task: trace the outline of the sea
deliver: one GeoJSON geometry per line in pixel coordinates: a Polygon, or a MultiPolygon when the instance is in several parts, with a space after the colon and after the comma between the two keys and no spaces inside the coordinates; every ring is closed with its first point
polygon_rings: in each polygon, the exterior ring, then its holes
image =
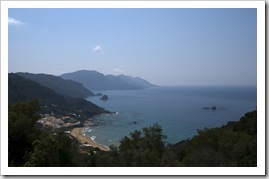
{"type": "Polygon", "coordinates": [[[119,146],[121,138],[128,135],[135,130],[139,130],[157,123],[162,127],[163,133],[167,137],[164,142],[173,144],[192,137],[197,134],[197,130],[207,128],[220,127],[230,121],[238,121],[247,112],[256,110],[257,106],[257,86],[168,86],[164,87],[156,87],[138,90],[118,90],[94,91],[108,96],[109,100],[105,101],[100,100],[100,96],[89,97],[87,100],[114,113],[115,114],[104,114],[93,117],[93,120],[98,122],[100,125],[88,127],[84,134],[91,137],[98,143],[108,146],[112,145],[119,146]]]}

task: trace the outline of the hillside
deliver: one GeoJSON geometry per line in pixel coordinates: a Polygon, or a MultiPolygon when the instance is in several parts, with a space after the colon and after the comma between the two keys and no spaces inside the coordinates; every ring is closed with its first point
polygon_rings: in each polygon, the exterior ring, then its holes
{"type": "Polygon", "coordinates": [[[83,84],[84,86],[90,90],[134,90],[146,88],[151,87],[156,87],[156,86],[145,80],[137,77],[133,77],[122,75],[117,76],[111,75],[105,75],[96,71],[80,70],[82,71],[78,71],[71,73],[66,73],[60,76],[64,79],[67,79],[76,81],[83,84]]]}
{"type": "Polygon", "coordinates": [[[33,81],[25,79],[25,78],[12,73],[8,75],[8,101],[9,103],[22,102],[28,101],[34,99],[38,99],[39,101],[42,105],[57,104],[61,104],[65,102],[65,98],[54,91],[53,90],[43,86],[33,81]]]}
{"type": "Polygon", "coordinates": [[[46,74],[42,74],[22,73],[17,73],[15,74],[25,78],[33,81],[40,84],[41,85],[46,87],[52,89],[59,94],[64,95],[62,96],[67,96],[75,98],[85,98],[90,96],[94,96],[94,93],[85,88],[82,84],[76,82],[71,80],[65,80],[60,77],[46,74]]]}
{"type": "Polygon", "coordinates": [[[42,113],[51,113],[52,111],[57,115],[64,115],[70,113],[75,113],[81,116],[81,119],[87,118],[96,115],[103,113],[109,113],[105,109],[101,108],[90,102],[83,99],[76,99],[65,96],[65,97],[57,93],[53,90],[43,86],[33,81],[26,79],[23,77],[13,74],[9,74],[8,79],[8,98],[9,104],[20,102],[31,101],[29,100],[37,99],[40,105],[40,109],[42,113]]]}
{"type": "Polygon", "coordinates": [[[221,127],[212,128],[210,129],[206,128],[202,130],[198,130],[198,135],[197,135],[190,139],[182,141],[176,144],[170,146],[169,150],[176,154],[178,161],[174,161],[174,163],[169,165],[176,165],[177,162],[180,166],[201,167],[257,167],[257,111],[249,112],[242,116],[239,121],[231,121],[221,127]]]}

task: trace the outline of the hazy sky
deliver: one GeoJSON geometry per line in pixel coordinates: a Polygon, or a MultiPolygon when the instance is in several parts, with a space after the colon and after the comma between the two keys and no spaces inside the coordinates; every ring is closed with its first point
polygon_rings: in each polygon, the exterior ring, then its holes
{"type": "Polygon", "coordinates": [[[79,70],[95,70],[105,74],[124,74],[134,76],[139,76],[159,85],[256,85],[257,79],[257,30],[256,9],[219,9],[214,9],[9,9],[8,13],[9,19],[8,42],[9,54],[9,72],[20,72],[43,73],[58,75],[79,70]]]}

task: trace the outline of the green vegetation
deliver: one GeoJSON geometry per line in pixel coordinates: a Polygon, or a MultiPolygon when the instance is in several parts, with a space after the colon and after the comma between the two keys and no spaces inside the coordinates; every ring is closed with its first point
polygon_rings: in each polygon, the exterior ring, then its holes
{"type": "Polygon", "coordinates": [[[70,119],[66,120],[66,122],[71,123],[76,123],[77,121],[77,120],[73,118],[68,118],[70,119]]]}
{"type": "Polygon", "coordinates": [[[33,144],[33,150],[28,153],[25,158],[27,159],[26,163],[22,166],[33,167],[43,167],[47,166],[52,167],[69,167],[76,166],[74,162],[74,158],[76,153],[77,153],[77,146],[73,142],[63,131],[58,131],[55,135],[51,135],[47,133],[42,133],[39,138],[34,141],[33,144]]]}
{"type": "Polygon", "coordinates": [[[32,81],[11,73],[11,74],[8,75],[8,100],[9,104],[11,103],[28,101],[34,99],[38,99],[41,105],[48,106],[52,105],[50,104],[60,105],[64,104],[65,100],[65,98],[57,93],[51,89],[43,86],[32,81]]]}
{"type": "Polygon", "coordinates": [[[170,148],[173,152],[177,153],[179,161],[183,162],[185,166],[204,166],[209,167],[213,166],[218,167],[248,167],[257,165],[257,112],[253,111],[245,114],[246,115],[239,120],[241,121],[231,122],[219,128],[206,129],[202,130],[198,130],[198,135],[193,137],[191,140],[186,140],[174,145],[170,148]]]}
{"type": "Polygon", "coordinates": [[[75,166],[73,162],[73,158],[77,152],[77,146],[76,141],[73,140],[67,135],[62,131],[57,132],[55,135],[47,133],[46,131],[40,130],[36,125],[36,121],[40,118],[37,114],[39,107],[38,102],[35,100],[28,102],[9,105],[8,133],[8,156],[9,166],[38,166],[40,167],[45,166],[49,167],[58,166],[75,166]]]}
{"type": "Polygon", "coordinates": [[[23,73],[17,73],[15,74],[25,78],[33,81],[41,85],[51,89],[55,91],[57,93],[63,96],[66,96],[76,98],[85,98],[90,96],[94,96],[94,93],[85,88],[82,84],[76,82],[71,80],[65,80],[60,77],[46,74],[41,74],[23,73]]]}
{"type": "Polygon", "coordinates": [[[43,86],[35,82],[14,74],[9,74],[8,78],[8,96],[9,104],[20,102],[29,101],[35,99],[39,100],[40,106],[40,112],[44,114],[53,112],[57,117],[68,115],[70,113],[74,113],[81,117],[77,118],[82,122],[86,119],[95,115],[106,113],[110,113],[110,112],[84,99],[80,98],[74,98],[63,96],[57,93],[53,90],[49,88],[43,86]]]}
{"type": "Polygon", "coordinates": [[[35,137],[39,135],[40,131],[35,128],[36,121],[40,118],[39,117],[36,113],[39,108],[38,105],[37,101],[32,101],[28,103],[17,103],[13,105],[9,105],[8,114],[9,118],[8,119],[8,148],[9,166],[19,166],[23,165],[26,161],[24,157],[27,152],[33,150],[33,148],[32,144],[35,139],[35,137]]]}
{"type": "Polygon", "coordinates": [[[101,151],[97,148],[85,147],[79,147],[78,141],[62,131],[59,131],[54,134],[50,134],[40,129],[36,126],[36,122],[39,118],[38,114],[39,106],[38,102],[36,100],[28,102],[9,104],[8,135],[8,152],[9,166],[25,166],[70,167],[74,166],[85,167],[110,167],[114,166],[123,167],[149,167],[177,167],[181,166],[188,167],[244,167],[257,166],[257,112],[255,111],[248,113],[238,121],[234,122],[229,122],[228,124],[218,128],[199,130],[197,135],[191,139],[185,140],[173,145],[171,144],[166,145],[165,138],[161,128],[158,124],[132,132],[129,137],[125,136],[120,142],[120,146],[110,146],[110,152],[101,151]]]}

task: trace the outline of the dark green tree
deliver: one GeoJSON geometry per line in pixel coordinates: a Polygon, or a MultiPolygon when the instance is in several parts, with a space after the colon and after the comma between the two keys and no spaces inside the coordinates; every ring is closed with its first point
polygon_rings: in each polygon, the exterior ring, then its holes
{"type": "Polygon", "coordinates": [[[57,134],[53,135],[41,130],[36,126],[36,122],[40,117],[37,113],[39,109],[38,101],[34,100],[29,102],[17,103],[9,105],[9,109],[8,128],[8,166],[42,166],[46,167],[53,166],[74,166],[73,158],[77,151],[77,146],[75,142],[66,134],[62,131],[57,132],[57,134]]]}
{"type": "Polygon", "coordinates": [[[228,124],[218,128],[206,129],[202,130],[198,130],[198,134],[184,144],[184,147],[181,143],[181,147],[177,147],[176,153],[181,150],[181,151],[185,151],[184,157],[180,159],[186,166],[199,167],[248,167],[252,166],[253,167],[257,165],[257,124],[257,118],[256,111],[252,111],[254,112],[247,113],[239,121],[229,122],[228,124]]]}
{"type": "Polygon", "coordinates": [[[47,134],[44,133],[42,137],[38,140],[34,141],[33,146],[34,144],[34,150],[29,156],[29,158],[25,165],[25,166],[44,167],[71,167],[76,165],[73,161],[74,157],[77,152],[78,151],[76,146],[72,141],[63,131],[60,131],[53,135],[47,134]]]}
{"type": "Polygon", "coordinates": [[[33,101],[22,103],[18,103],[10,105],[9,104],[8,113],[8,156],[9,166],[20,166],[24,164],[25,162],[25,154],[33,149],[32,143],[40,133],[40,131],[35,128],[36,121],[39,119],[39,115],[36,114],[39,109],[38,101],[34,100],[33,101]]]}
{"type": "Polygon", "coordinates": [[[119,148],[120,160],[121,165],[124,166],[130,166],[149,167],[160,166],[161,164],[162,158],[165,148],[165,143],[164,141],[167,137],[162,134],[162,130],[161,127],[157,124],[153,124],[155,125],[145,128],[142,129],[142,132],[137,130],[131,133],[130,134],[130,138],[126,136],[121,140],[119,148]]]}

